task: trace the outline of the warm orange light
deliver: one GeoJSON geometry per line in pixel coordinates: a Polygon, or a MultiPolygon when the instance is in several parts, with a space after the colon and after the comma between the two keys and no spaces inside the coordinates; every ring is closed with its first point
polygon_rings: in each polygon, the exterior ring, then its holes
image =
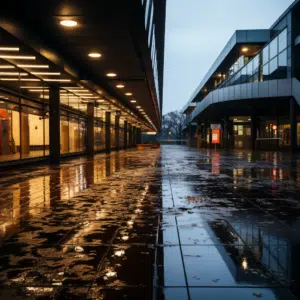
{"type": "Polygon", "coordinates": [[[88,56],[92,58],[100,58],[102,55],[100,53],[96,52],[91,52],[93,53],[89,53],[88,56]]]}
{"type": "Polygon", "coordinates": [[[63,26],[70,27],[74,27],[78,25],[77,21],[71,20],[63,20],[59,22],[61,23],[60,24],[63,26]]]}
{"type": "Polygon", "coordinates": [[[129,92],[125,93],[126,96],[132,96],[133,94],[129,92]]]}
{"type": "Polygon", "coordinates": [[[245,47],[242,48],[242,52],[245,52],[243,53],[248,52],[249,48],[245,47]]]}
{"type": "Polygon", "coordinates": [[[124,85],[120,84],[115,86],[120,89],[121,89],[125,87],[124,85]]]}
{"type": "Polygon", "coordinates": [[[115,73],[107,73],[106,76],[109,77],[115,77],[118,75],[115,73]]]}

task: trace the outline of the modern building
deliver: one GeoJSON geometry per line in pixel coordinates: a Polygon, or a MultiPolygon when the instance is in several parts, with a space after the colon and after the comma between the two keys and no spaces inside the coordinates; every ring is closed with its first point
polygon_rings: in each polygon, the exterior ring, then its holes
{"type": "Polygon", "coordinates": [[[219,147],[227,148],[254,149],[290,149],[295,152],[300,146],[300,60],[300,27],[299,23],[300,11],[300,2],[296,0],[269,29],[255,30],[237,30],[233,35],[199,85],[182,111],[186,114],[186,124],[185,131],[191,144],[201,147],[210,147],[214,142],[219,147]]]}
{"type": "Polygon", "coordinates": [[[54,163],[59,163],[61,156],[80,154],[92,155],[97,152],[131,147],[140,142],[142,132],[159,131],[161,124],[163,85],[164,41],[166,1],[159,0],[105,1],[40,1],[36,0],[24,1],[8,1],[2,6],[0,16],[0,165],[35,159],[49,159],[54,163]]]}

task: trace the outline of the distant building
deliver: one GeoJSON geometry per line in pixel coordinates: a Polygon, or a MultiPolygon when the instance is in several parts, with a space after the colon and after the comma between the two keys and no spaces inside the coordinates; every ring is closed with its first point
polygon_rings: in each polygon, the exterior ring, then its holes
{"type": "Polygon", "coordinates": [[[237,30],[224,48],[191,97],[184,109],[187,118],[187,122],[185,130],[187,137],[200,147],[212,147],[213,128],[220,128],[220,142],[217,147],[247,149],[290,149],[295,152],[300,145],[300,27],[299,23],[300,13],[300,1],[295,1],[269,29],[255,30],[237,30]]]}

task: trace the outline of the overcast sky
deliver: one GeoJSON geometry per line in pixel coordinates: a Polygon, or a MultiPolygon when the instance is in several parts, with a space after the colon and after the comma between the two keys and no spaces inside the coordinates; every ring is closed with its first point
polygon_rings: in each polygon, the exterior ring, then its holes
{"type": "Polygon", "coordinates": [[[164,92],[163,114],[173,110],[181,110],[188,100],[225,45],[233,34],[236,29],[268,29],[294,0],[179,0],[167,0],[166,34],[165,55],[164,92]]]}

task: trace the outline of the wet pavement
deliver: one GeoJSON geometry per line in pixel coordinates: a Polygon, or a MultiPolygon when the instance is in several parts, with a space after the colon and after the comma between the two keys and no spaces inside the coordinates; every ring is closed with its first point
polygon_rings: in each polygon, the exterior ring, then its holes
{"type": "Polygon", "coordinates": [[[300,162],[286,154],[271,152],[252,153],[245,151],[219,152],[191,149],[184,146],[166,145],[158,149],[122,151],[118,153],[96,155],[94,159],[79,158],[62,162],[60,166],[53,167],[38,165],[0,172],[0,299],[163,299],[167,300],[230,299],[264,299],[268,300],[295,299],[300,296],[298,287],[300,267],[300,188],[300,162]]]}

